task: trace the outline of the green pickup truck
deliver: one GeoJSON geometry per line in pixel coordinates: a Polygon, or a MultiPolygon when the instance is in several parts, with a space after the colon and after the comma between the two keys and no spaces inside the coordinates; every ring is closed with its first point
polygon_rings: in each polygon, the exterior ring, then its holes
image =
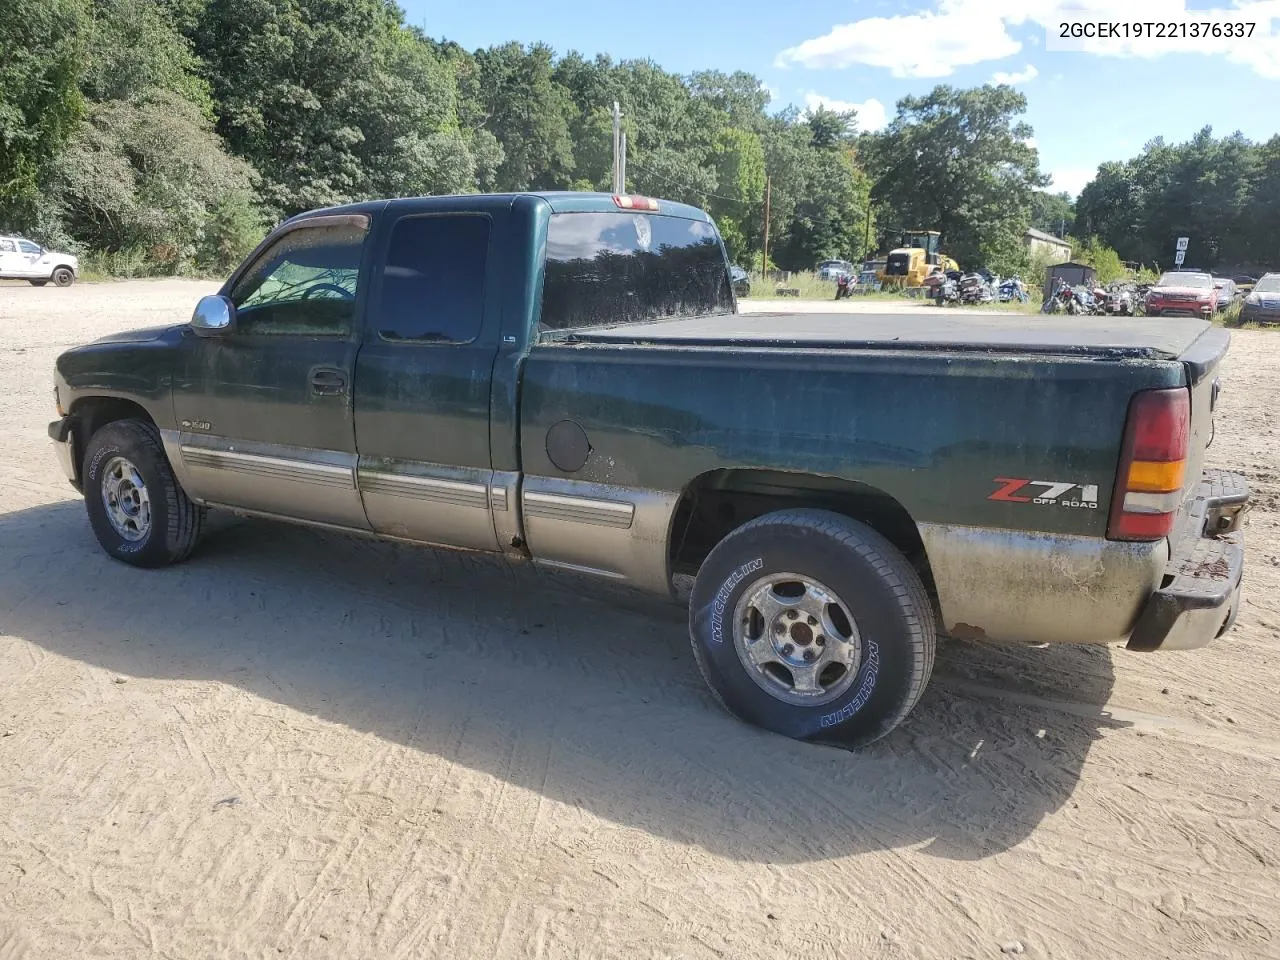
{"type": "Polygon", "coordinates": [[[549,192],[367,202],[300,215],[279,226],[186,325],[114,335],[61,354],[56,364],[57,419],[48,431],[105,551],[142,568],[182,561],[196,548],[209,507],[433,546],[482,551],[625,584],[687,604],[694,657],[713,692],[739,718],[791,737],[858,745],[881,737],[906,717],[927,684],[938,635],[1047,643],[1126,643],[1133,650],[1191,649],[1227,632],[1239,607],[1243,557],[1238,530],[1250,491],[1238,475],[1203,469],[1228,335],[1202,321],[964,315],[738,314],[721,237],[702,210],[652,198],[549,192]]]}

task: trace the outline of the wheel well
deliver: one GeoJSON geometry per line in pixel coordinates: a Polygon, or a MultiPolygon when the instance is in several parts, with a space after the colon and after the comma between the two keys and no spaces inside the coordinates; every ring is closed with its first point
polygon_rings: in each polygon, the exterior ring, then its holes
{"type": "Polygon", "coordinates": [[[764,514],[783,509],[801,507],[827,509],[862,522],[884,536],[908,558],[931,594],[936,593],[925,549],[917,527],[907,510],[894,497],[871,485],[826,476],[754,469],[715,470],[700,476],[686,487],[674,513],[669,548],[669,562],[672,575],[694,576],[713,547],[736,528],[764,514]]]}
{"type": "Polygon", "coordinates": [[[152,418],[145,408],[135,402],[119,398],[105,397],[91,397],[75,402],[70,411],[74,421],[77,483],[81,481],[82,460],[89,441],[98,430],[112,422],[128,419],[141,419],[154,424],[152,418]]]}

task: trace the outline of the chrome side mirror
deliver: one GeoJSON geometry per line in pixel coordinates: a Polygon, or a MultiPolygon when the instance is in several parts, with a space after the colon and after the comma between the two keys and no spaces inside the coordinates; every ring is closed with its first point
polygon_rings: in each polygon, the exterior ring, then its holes
{"type": "Polygon", "coordinates": [[[204,337],[224,337],[233,331],[235,319],[235,306],[228,298],[218,295],[210,295],[204,297],[198,302],[189,325],[197,335],[204,337]]]}

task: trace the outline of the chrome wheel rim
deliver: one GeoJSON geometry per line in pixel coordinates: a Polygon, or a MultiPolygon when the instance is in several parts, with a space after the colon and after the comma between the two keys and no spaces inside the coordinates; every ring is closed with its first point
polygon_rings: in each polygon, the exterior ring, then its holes
{"type": "Polygon", "coordinates": [[[745,669],[755,682],[770,695],[791,705],[819,706],[841,697],[854,683],[862,658],[862,641],[850,609],[830,588],[810,577],[793,573],[779,573],[755,580],[745,592],[735,608],[734,625],[735,648],[745,669]]]}
{"type": "Polygon", "coordinates": [[[131,462],[122,457],[114,457],[108,461],[104,468],[101,489],[101,495],[107,518],[118,535],[130,542],[138,542],[146,538],[151,528],[151,508],[149,496],[145,483],[138,470],[131,462]]]}

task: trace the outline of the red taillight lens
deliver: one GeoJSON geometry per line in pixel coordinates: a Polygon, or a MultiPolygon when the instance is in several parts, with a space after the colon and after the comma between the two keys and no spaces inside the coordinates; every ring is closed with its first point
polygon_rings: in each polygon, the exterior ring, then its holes
{"type": "Polygon", "coordinates": [[[1137,461],[1171,462],[1185,460],[1188,448],[1190,425],[1190,407],[1188,391],[1184,387],[1166,390],[1153,390],[1140,392],[1133,398],[1128,419],[1132,432],[1131,459],[1137,461]]]}
{"type": "Polygon", "coordinates": [[[659,211],[658,201],[649,197],[635,196],[614,195],[613,199],[617,207],[630,210],[659,211]]]}
{"type": "Polygon", "coordinates": [[[1185,387],[1144,391],[1136,394],[1129,408],[1109,522],[1108,537],[1115,540],[1150,541],[1162,539],[1172,531],[1181,499],[1190,435],[1190,393],[1185,387]]]}

